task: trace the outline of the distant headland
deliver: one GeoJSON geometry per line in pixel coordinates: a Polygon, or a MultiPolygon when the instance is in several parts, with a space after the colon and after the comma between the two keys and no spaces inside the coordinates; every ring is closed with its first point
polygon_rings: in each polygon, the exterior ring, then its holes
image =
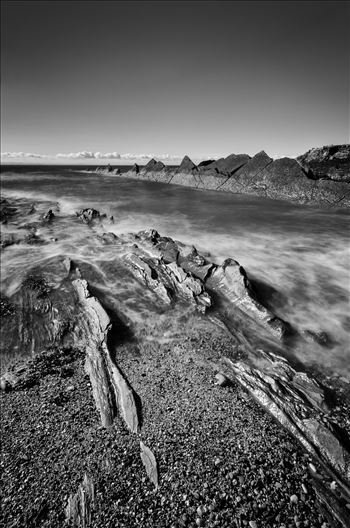
{"type": "MultiPolygon", "coordinates": [[[[202,189],[254,195],[276,199],[287,200],[305,204],[314,204],[322,206],[350,207],[350,144],[343,144],[314,148],[296,158],[285,157],[273,160],[263,150],[252,157],[246,154],[232,154],[224,158],[203,161],[197,165],[186,155],[177,168],[166,166],[160,161],[152,159],[143,168],[136,164],[127,171],[122,173],[123,177],[187,186],[202,189]]],[[[110,165],[97,168],[98,173],[121,175],[119,168],[110,165]]]]}

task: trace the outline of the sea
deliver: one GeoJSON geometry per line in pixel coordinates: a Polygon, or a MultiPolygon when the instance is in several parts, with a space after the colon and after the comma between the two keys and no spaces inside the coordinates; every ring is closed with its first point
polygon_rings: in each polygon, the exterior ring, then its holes
{"type": "MultiPolygon", "coordinates": [[[[114,218],[106,230],[119,234],[154,228],[161,234],[195,246],[199,251],[209,253],[212,261],[219,263],[231,256],[245,268],[249,278],[279,293],[273,309],[278,316],[289,322],[299,331],[325,332],[329,337],[327,346],[314,342],[304,343],[295,350],[298,359],[308,365],[321,365],[332,373],[350,378],[350,210],[296,204],[254,196],[199,190],[173,185],[135,180],[123,176],[128,167],[120,167],[122,176],[99,174],[92,167],[62,166],[3,166],[1,172],[1,198],[27,200],[38,206],[50,203],[56,204],[56,213],[67,218],[60,235],[43,246],[22,244],[7,247],[1,254],[1,293],[10,296],[30,265],[49,255],[63,254],[75,259],[91,261],[97,267],[103,259],[101,252],[109,250],[97,245],[94,236],[86,237],[86,225],[70,224],[69,217],[81,208],[92,207],[114,218]]],[[[1,225],[4,233],[13,227],[1,225]]],[[[23,229],[24,224],[16,227],[23,229]]]]}

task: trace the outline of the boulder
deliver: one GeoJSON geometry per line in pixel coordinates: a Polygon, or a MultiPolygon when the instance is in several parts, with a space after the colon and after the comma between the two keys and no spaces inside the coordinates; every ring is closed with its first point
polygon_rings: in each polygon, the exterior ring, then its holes
{"type": "Polygon", "coordinates": [[[84,223],[89,224],[90,224],[95,221],[99,221],[101,219],[101,215],[100,212],[92,208],[86,208],[76,212],[76,214],[84,223]]]}
{"type": "Polygon", "coordinates": [[[319,179],[323,178],[350,183],[350,144],[343,144],[341,145],[324,146],[319,148],[313,148],[297,158],[297,160],[307,173],[310,178],[319,179]]]}

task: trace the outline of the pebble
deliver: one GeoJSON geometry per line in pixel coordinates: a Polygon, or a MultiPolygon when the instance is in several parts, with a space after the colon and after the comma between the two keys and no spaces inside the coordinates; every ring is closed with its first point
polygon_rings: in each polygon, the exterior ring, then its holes
{"type": "Polygon", "coordinates": [[[219,373],[215,375],[215,384],[223,387],[227,386],[229,384],[229,380],[224,374],[220,373],[219,373]]]}
{"type": "Polygon", "coordinates": [[[256,521],[249,521],[249,526],[252,528],[257,528],[257,524],[256,521]]]}
{"type": "Polygon", "coordinates": [[[315,473],[316,473],[316,469],[314,465],[311,463],[309,463],[309,467],[312,472],[315,473]]]}
{"type": "Polygon", "coordinates": [[[296,504],[298,501],[298,499],[297,495],[292,495],[290,498],[290,502],[296,504]]]}
{"type": "Polygon", "coordinates": [[[330,485],[330,487],[333,491],[334,490],[337,488],[337,485],[335,481],[332,481],[330,485]]]}

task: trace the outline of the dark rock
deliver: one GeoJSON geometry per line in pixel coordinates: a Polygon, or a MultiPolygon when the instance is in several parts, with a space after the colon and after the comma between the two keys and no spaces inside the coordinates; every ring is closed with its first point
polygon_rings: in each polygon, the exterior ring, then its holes
{"type": "Polygon", "coordinates": [[[109,233],[103,233],[99,238],[103,244],[107,245],[111,245],[115,244],[118,240],[118,236],[111,232],[107,232],[109,233]]]}
{"type": "Polygon", "coordinates": [[[219,172],[225,174],[231,174],[233,173],[243,166],[248,163],[251,158],[248,154],[244,154],[238,155],[232,154],[225,158],[221,158],[215,162],[210,165],[210,168],[215,168],[219,172]]]}
{"type": "Polygon", "coordinates": [[[144,168],[144,171],[147,172],[158,172],[164,170],[166,167],[163,163],[154,159],[151,159],[144,168]]]}
{"type": "Polygon", "coordinates": [[[205,160],[201,162],[198,164],[198,168],[204,168],[209,166],[214,163],[215,163],[215,160],[211,159],[209,160],[205,160]]]}
{"type": "Polygon", "coordinates": [[[341,145],[334,145],[311,149],[307,152],[297,158],[298,161],[307,173],[310,178],[318,179],[325,178],[337,181],[350,182],[350,144],[343,144],[341,145]]]}
{"type": "Polygon", "coordinates": [[[182,173],[191,173],[192,171],[196,171],[198,170],[197,167],[188,156],[184,156],[184,157],[180,165],[177,170],[177,172],[182,173]]]}
{"type": "Polygon", "coordinates": [[[51,222],[55,217],[55,216],[52,210],[51,209],[43,216],[43,220],[47,222],[51,222]]]}
{"type": "Polygon", "coordinates": [[[140,172],[140,168],[138,164],[135,163],[131,169],[131,173],[132,172],[136,174],[138,174],[140,172]]]}
{"type": "Polygon", "coordinates": [[[76,212],[76,214],[84,223],[89,224],[90,224],[95,221],[99,221],[101,217],[101,216],[100,212],[92,208],[86,208],[76,212]]]}

